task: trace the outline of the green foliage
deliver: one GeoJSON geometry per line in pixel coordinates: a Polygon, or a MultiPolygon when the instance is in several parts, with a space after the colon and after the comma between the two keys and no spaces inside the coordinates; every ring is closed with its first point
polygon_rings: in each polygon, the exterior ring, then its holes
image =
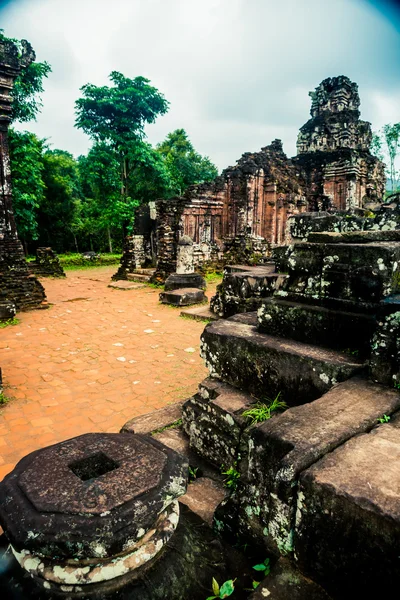
{"type": "Polygon", "coordinates": [[[270,572],[270,560],[271,559],[267,558],[262,562],[264,563],[257,564],[252,567],[255,571],[261,572],[263,577],[267,576],[270,572]]]}
{"type": "Polygon", "coordinates": [[[171,195],[181,195],[188,186],[213,180],[218,174],[217,168],[213,165],[208,157],[203,157],[196,152],[184,129],[178,129],[168,134],[164,141],[157,145],[157,152],[163,157],[166,166],[171,178],[171,195]]]}
{"type": "Polygon", "coordinates": [[[400,123],[395,123],[393,124],[385,124],[381,130],[373,133],[371,147],[371,152],[381,160],[383,160],[388,164],[387,173],[390,183],[390,190],[393,192],[400,188],[400,166],[399,162],[400,156],[400,123]]]}
{"type": "Polygon", "coordinates": [[[253,405],[241,414],[249,420],[251,425],[262,422],[271,418],[272,414],[280,410],[284,410],[287,408],[287,404],[284,402],[279,400],[280,392],[274,400],[270,400],[266,403],[267,402],[258,402],[253,405]]]}
{"type": "Polygon", "coordinates": [[[228,468],[222,467],[221,473],[227,477],[224,480],[224,486],[233,491],[236,490],[241,474],[236,470],[237,462],[234,465],[228,468]]]}
{"type": "Polygon", "coordinates": [[[131,80],[118,72],[114,71],[108,76],[113,85],[100,87],[90,84],[84,85],[81,89],[83,97],[76,101],[76,126],[82,130],[96,141],[111,143],[117,149],[125,149],[132,142],[144,137],[144,127],[146,123],[154,123],[158,115],[162,115],[167,112],[169,104],[162,94],[154,87],[150,85],[150,81],[142,76],[131,80]]]}
{"type": "Polygon", "coordinates": [[[19,324],[20,322],[18,318],[13,318],[5,321],[0,321],[0,328],[4,328],[8,326],[14,326],[19,324]]]}
{"type": "Polygon", "coordinates": [[[180,427],[182,424],[182,419],[177,419],[177,420],[163,427],[156,429],[151,432],[151,436],[152,435],[163,432],[163,431],[180,427]]]}
{"type": "Polygon", "coordinates": [[[214,595],[208,597],[207,600],[222,599],[226,598],[232,595],[235,589],[234,584],[234,580],[226,580],[220,587],[215,578],[212,578],[212,590],[214,595]]]}
{"type": "Polygon", "coordinates": [[[12,174],[13,194],[13,207],[17,227],[20,238],[26,242],[38,239],[39,235],[37,217],[38,209],[45,197],[45,184],[43,180],[44,167],[42,158],[43,144],[33,133],[25,132],[20,132],[10,128],[9,134],[10,165],[12,174]]]}
{"type": "Polygon", "coordinates": [[[390,421],[391,417],[385,414],[384,413],[383,417],[377,419],[378,422],[382,424],[390,421]]]}
{"type": "Polygon", "coordinates": [[[40,244],[52,246],[58,252],[62,251],[70,245],[73,239],[76,214],[82,197],[80,186],[78,167],[77,163],[71,154],[65,151],[55,149],[46,151],[43,155],[43,178],[46,188],[46,193],[40,205],[38,212],[38,222],[40,230],[40,244]]]}
{"type": "Polygon", "coordinates": [[[115,265],[119,263],[121,258],[121,254],[110,254],[99,255],[94,259],[90,259],[86,258],[80,254],[76,253],[71,253],[69,254],[59,254],[58,257],[63,268],[66,269],[89,268],[101,266],[111,265],[115,265]]]}
{"type": "MultiPolygon", "coordinates": [[[[44,91],[43,84],[43,79],[47,77],[51,71],[50,65],[46,61],[41,63],[33,62],[25,68],[21,69],[19,76],[15,80],[13,89],[11,91],[11,95],[13,99],[12,112],[12,121],[27,122],[35,119],[42,106],[41,100],[39,95],[44,91]]],[[[12,38],[8,38],[3,34],[3,30],[0,30],[0,41],[8,40],[14,42],[21,54],[22,50],[22,45],[20,41],[12,38]]]]}
{"type": "Polygon", "coordinates": [[[3,392],[0,392],[0,406],[3,405],[5,405],[8,401],[9,403],[9,398],[6,397],[3,392]]]}
{"type": "Polygon", "coordinates": [[[191,482],[198,478],[197,477],[198,467],[193,468],[189,466],[189,482],[191,482]]]}

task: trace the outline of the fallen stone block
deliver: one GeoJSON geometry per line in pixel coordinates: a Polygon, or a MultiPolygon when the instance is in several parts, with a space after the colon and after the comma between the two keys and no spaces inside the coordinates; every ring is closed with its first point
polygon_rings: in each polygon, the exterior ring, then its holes
{"type": "Polygon", "coordinates": [[[400,524],[400,504],[399,500],[400,480],[400,436],[399,421],[395,419],[393,425],[389,423],[377,427],[369,433],[355,437],[323,458],[303,473],[300,479],[296,519],[295,554],[299,566],[303,572],[322,584],[336,599],[351,600],[355,598],[397,598],[400,581],[399,554],[400,524]]]}
{"type": "Polygon", "coordinates": [[[182,274],[174,273],[169,276],[165,282],[164,286],[164,290],[168,291],[180,289],[193,288],[205,290],[206,288],[206,282],[203,276],[197,273],[186,273],[182,274]]]}
{"type": "Polygon", "coordinates": [[[135,417],[125,423],[121,430],[121,433],[150,434],[151,433],[170,426],[180,420],[182,416],[182,409],[183,401],[182,401],[166,406],[161,409],[135,417]]]}

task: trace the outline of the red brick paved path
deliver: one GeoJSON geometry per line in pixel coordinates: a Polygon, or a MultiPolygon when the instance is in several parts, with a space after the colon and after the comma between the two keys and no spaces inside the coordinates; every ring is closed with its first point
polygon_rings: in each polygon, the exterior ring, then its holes
{"type": "Polygon", "coordinates": [[[21,324],[0,329],[0,360],[5,388],[5,395],[13,399],[0,410],[0,480],[11,470],[19,459],[35,449],[87,432],[101,431],[116,432],[129,419],[191,395],[207,372],[199,356],[199,338],[205,323],[180,318],[180,310],[158,304],[158,291],[149,287],[126,291],[110,289],[107,285],[116,267],[103,268],[69,272],[66,280],[44,280],[48,301],[54,305],[49,309],[18,314],[21,324]]]}

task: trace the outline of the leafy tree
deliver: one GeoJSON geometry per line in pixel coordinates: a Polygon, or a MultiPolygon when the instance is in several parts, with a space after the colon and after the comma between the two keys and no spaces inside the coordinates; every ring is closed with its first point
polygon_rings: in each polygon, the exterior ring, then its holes
{"type": "Polygon", "coordinates": [[[157,151],[163,156],[167,168],[170,173],[172,181],[172,187],[171,191],[173,195],[181,195],[188,186],[212,180],[218,175],[218,170],[208,157],[203,157],[196,152],[184,129],[178,129],[168,134],[164,141],[157,146],[157,151]]]}
{"type": "Polygon", "coordinates": [[[26,254],[28,243],[38,239],[39,234],[38,230],[37,211],[44,198],[45,186],[43,179],[43,173],[44,167],[42,158],[43,142],[35,134],[27,132],[20,132],[10,129],[9,134],[10,163],[13,181],[13,205],[17,228],[21,240],[23,240],[26,254]]]}
{"type": "Polygon", "coordinates": [[[142,141],[145,136],[144,127],[146,123],[153,123],[158,115],[162,115],[167,112],[169,104],[162,94],[143,77],[132,79],[127,78],[119,72],[113,71],[110,75],[110,79],[114,86],[105,86],[99,87],[88,83],[81,88],[83,96],[76,101],[76,126],[84,131],[96,142],[106,142],[116,151],[120,162],[121,184],[120,192],[122,201],[129,207],[131,197],[129,183],[135,164],[132,165],[132,149],[142,141]]]}
{"type": "Polygon", "coordinates": [[[77,162],[70,153],[65,151],[48,149],[43,155],[43,178],[46,188],[45,194],[38,211],[38,220],[40,235],[40,243],[51,246],[59,252],[70,246],[74,232],[74,224],[75,214],[81,198],[81,193],[78,168],[77,162]]]}
{"type": "Polygon", "coordinates": [[[400,156],[400,123],[396,123],[394,124],[387,124],[379,131],[374,133],[373,136],[371,146],[371,152],[381,160],[385,161],[388,165],[387,171],[387,175],[390,182],[390,187],[391,191],[396,191],[400,186],[400,166],[399,162],[400,156]]]}
{"type": "MultiPolygon", "coordinates": [[[[12,112],[12,121],[28,122],[35,119],[42,106],[40,95],[44,91],[43,84],[43,79],[46,78],[51,71],[51,66],[45,61],[40,63],[34,62],[22,69],[19,75],[16,79],[11,94],[13,99],[12,112]]],[[[20,40],[8,38],[4,35],[3,30],[0,30],[0,41],[12,41],[17,47],[20,53],[22,53],[22,44],[20,40]]]]}

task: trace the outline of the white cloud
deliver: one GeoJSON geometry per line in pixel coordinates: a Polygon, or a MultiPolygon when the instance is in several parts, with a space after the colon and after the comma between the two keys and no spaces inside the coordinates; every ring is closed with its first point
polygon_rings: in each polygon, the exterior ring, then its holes
{"type": "Polygon", "coordinates": [[[54,145],[78,154],[86,151],[90,142],[84,134],[74,128],[74,102],[82,85],[88,82],[103,86],[111,70],[119,70],[129,77],[143,75],[162,91],[171,103],[170,112],[147,129],[150,141],[155,144],[174,128],[185,127],[198,151],[208,155],[221,168],[233,163],[243,152],[256,150],[278,137],[283,139],[286,152],[294,155],[298,129],[308,119],[309,103],[308,93],[325,77],[346,74],[360,85],[362,117],[372,121],[375,129],[384,122],[400,121],[398,66],[400,58],[400,32],[366,0],[332,0],[328,3],[320,0],[141,0],[20,0],[14,0],[0,11],[2,25],[7,35],[31,40],[40,60],[48,60],[54,69],[47,83],[42,116],[28,127],[43,137],[50,137],[54,145]]]}

